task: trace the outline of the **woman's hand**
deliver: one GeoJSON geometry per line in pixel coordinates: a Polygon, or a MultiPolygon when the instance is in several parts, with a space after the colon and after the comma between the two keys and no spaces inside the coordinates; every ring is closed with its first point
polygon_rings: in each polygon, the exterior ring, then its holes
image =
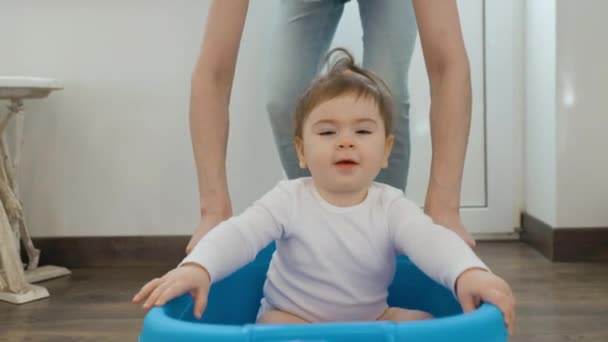
{"type": "Polygon", "coordinates": [[[193,234],[186,248],[186,254],[189,255],[195,247],[200,240],[212,229],[220,223],[225,220],[232,216],[232,211],[230,207],[226,212],[226,214],[212,213],[213,212],[203,214],[200,222],[197,228],[193,234]]]}

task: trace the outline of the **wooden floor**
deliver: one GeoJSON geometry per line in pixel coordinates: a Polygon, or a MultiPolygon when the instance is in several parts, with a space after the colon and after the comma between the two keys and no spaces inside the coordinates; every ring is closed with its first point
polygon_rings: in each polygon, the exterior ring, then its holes
{"type": "MultiPolygon", "coordinates": [[[[549,342],[572,341],[608,341],[608,263],[551,263],[526,245],[518,242],[486,242],[479,245],[477,252],[495,272],[505,278],[513,287],[517,302],[517,333],[510,341],[530,341],[549,342]]],[[[159,268],[118,268],[114,269],[98,268],[90,269],[74,269],[72,276],[42,283],[52,293],[50,298],[19,306],[0,302],[0,341],[136,341],[145,314],[138,306],[128,303],[133,294],[145,281],[166,271],[159,268]]]]}

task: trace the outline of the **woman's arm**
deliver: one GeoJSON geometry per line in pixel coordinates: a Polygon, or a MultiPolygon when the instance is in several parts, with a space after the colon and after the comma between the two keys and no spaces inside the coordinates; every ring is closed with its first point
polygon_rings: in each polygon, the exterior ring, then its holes
{"type": "Polygon", "coordinates": [[[188,254],[204,234],[220,222],[231,216],[232,212],[225,166],[229,123],[229,115],[228,111],[238,52],[248,7],[248,0],[216,0],[211,3],[201,50],[191,80],[190,121],[191,136],[198,177],[201,220],[186,249],[188,254]]]}
{"type": "Polygon", "coordinates": [[[461,30],[456,0],[435,1],[413,0],[414,7],[420,34],[420,38],[431,89],[431,105],[430,116],[431,124],[432,156],[431,169],[424,211],[431,216],[436,223],[452,229],[472,247],[476,244],[462,225],[459,212],[462,178],[471,120],[471,87],[470,70],[461,30]]]}

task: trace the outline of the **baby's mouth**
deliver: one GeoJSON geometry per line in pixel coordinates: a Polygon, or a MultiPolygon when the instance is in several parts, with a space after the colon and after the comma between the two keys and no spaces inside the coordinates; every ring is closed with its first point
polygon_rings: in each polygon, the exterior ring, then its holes
{"type": "Polygon", "coordinates": [[[357,165],[358,163],[353,160],[345,159],[346,160],[341,160],[335,163],[338,165],[357,165]]]}
{"type": "Polygon", "coordinates": [[[351,159],[344,159],[337,161],[335,164],[338,169],[350,169],[356,167],[358,164],[359,163],[351,159]]]}

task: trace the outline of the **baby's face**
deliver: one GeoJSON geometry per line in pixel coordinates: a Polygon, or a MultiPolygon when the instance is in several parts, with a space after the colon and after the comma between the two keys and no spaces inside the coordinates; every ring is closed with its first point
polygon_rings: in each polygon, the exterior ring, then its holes
{"type": "Polygon", "coordinates": [[[311,111],[303,124],[302,139],[296,139],[296,144],[300,166],[309,168],[316,185],[322,187],[327,191],[336,192],[344,192],[359,191],[369,186],[381,169],[387,167],[389,154],[392,147],[393,136],[386,136],[384,123],[376,104],[372,99],[346,94],[320,104],[311,111]]]}

